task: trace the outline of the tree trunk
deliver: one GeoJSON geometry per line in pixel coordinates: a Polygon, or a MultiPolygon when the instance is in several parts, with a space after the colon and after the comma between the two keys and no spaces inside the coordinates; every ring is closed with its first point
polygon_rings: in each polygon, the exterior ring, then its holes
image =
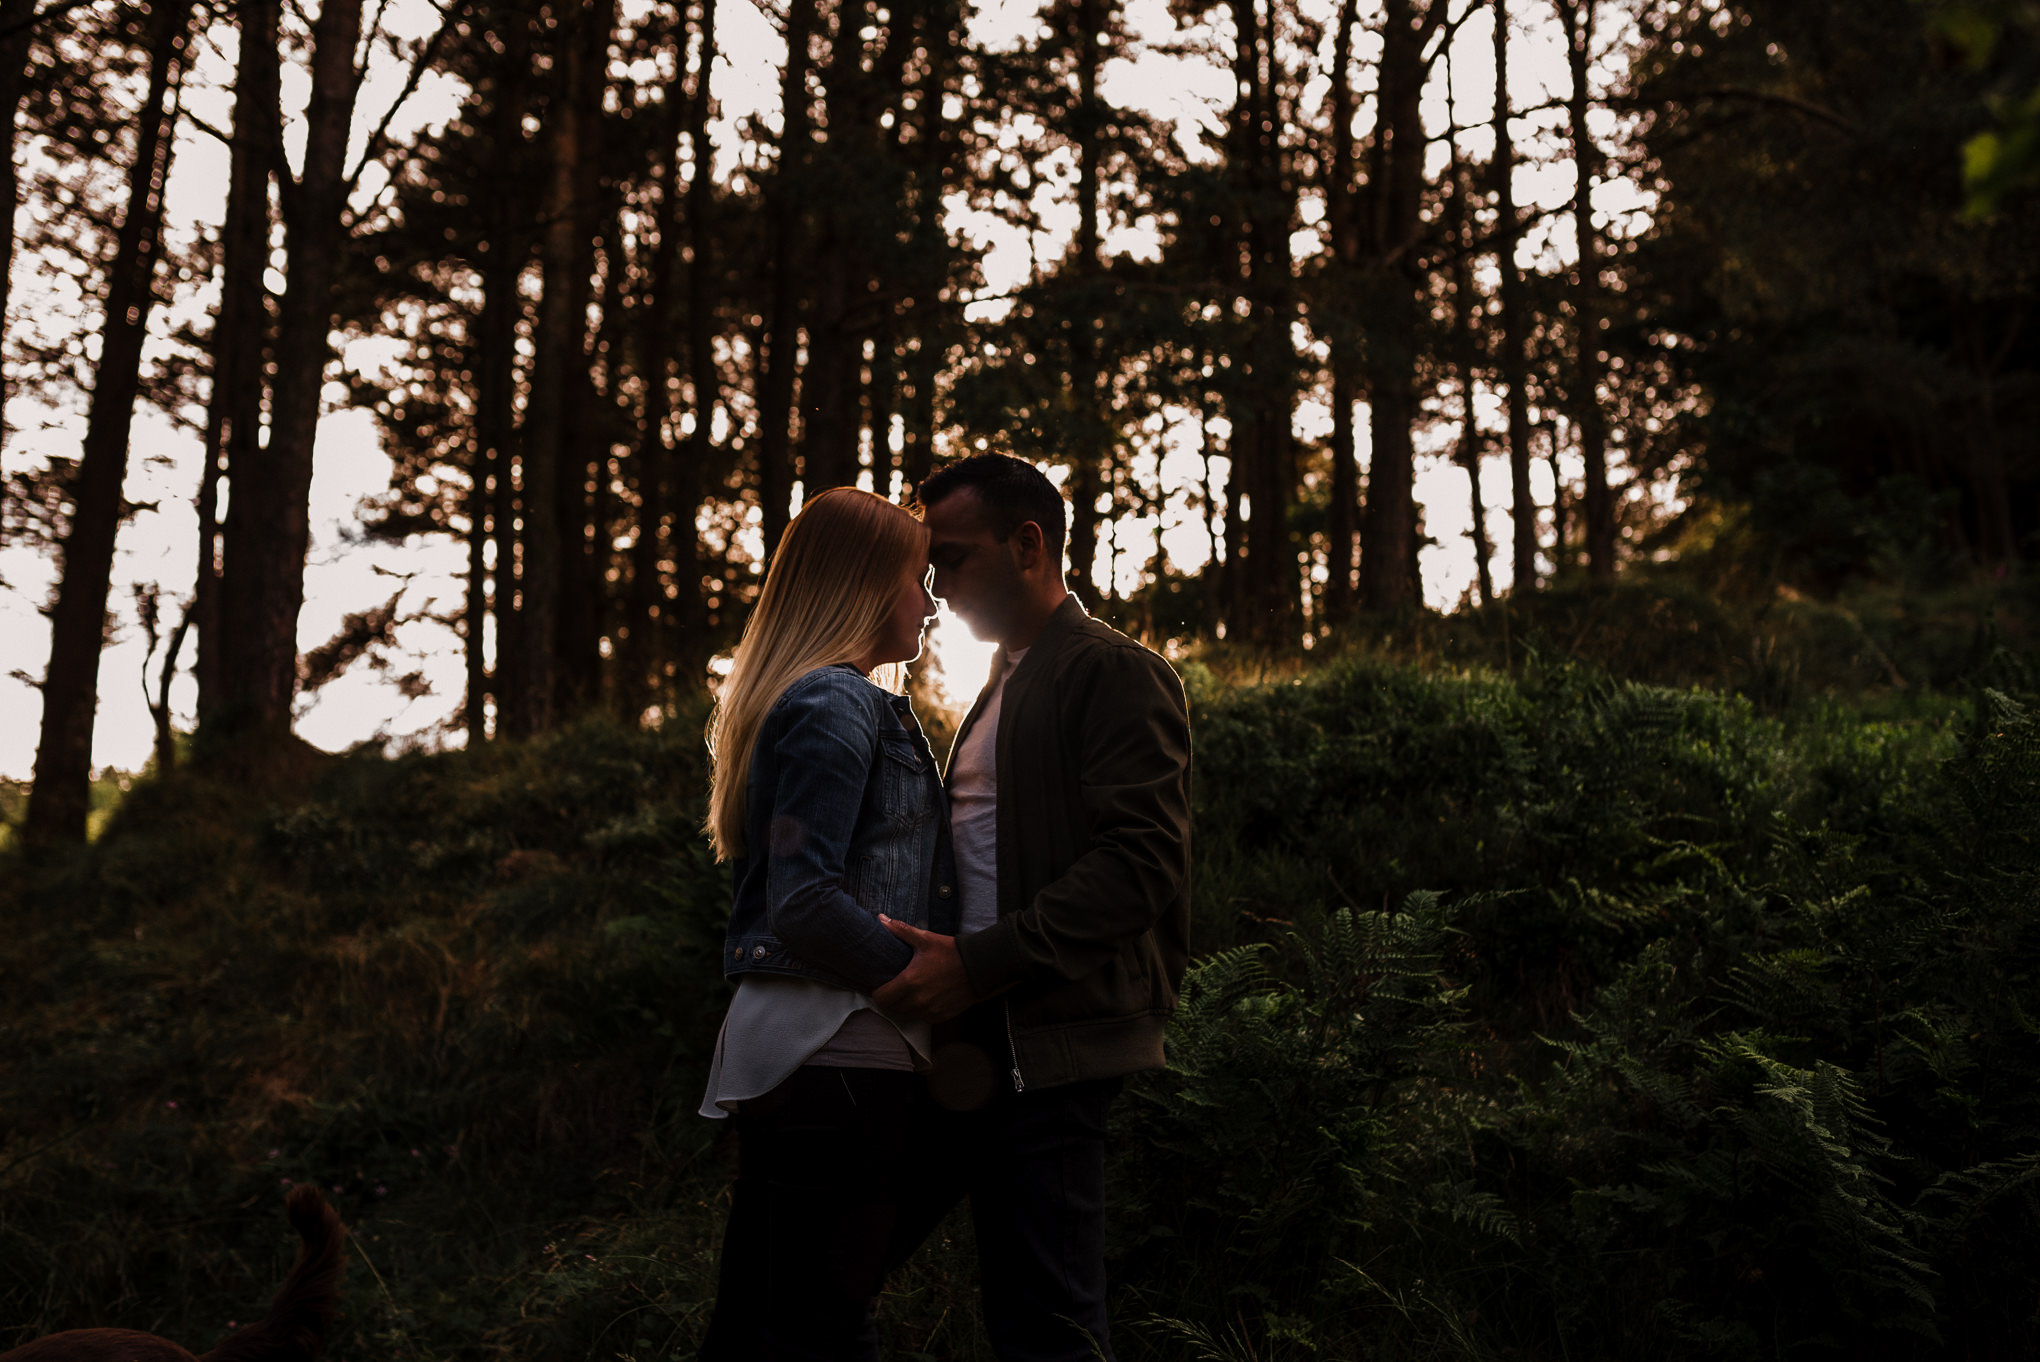
{"type": "MultiPolygon", "coordinates": [[[[911,496],[933,468],[936,384],[951,330],[941,311],[948,249],[943,219],[943,196],[952,172],[956,141],[950,133],[943,108],[955,65],[950,51],[963,20],[956,0],[931,0],[922,13],[924,66],[917,92],[919,155],[914,168],[916,218],[914,259],[920,264],[912,277],[911,340],[902,365],[907,390],[901,401],[902,427],[902,496],[911,496]]],[[[907,119],[900,120],[903,135],[907,119]]]]}
{"type": "Polygon", "coordinates": [[[1076,99],[1070,111],[1071,136],[1076,145],[1078,179],[1075,253],[1070,272],[1074,306],[1064,308],[1070,355],[1069,391],[1071,408],[1069,586],[1088,609],[1097,610],[1111,587],[1101,593],[1095,581],[1107,436],[1098,387],[1106,365],[1100,351],[1097,324],[1100,314],[1099,278],[1102,264],[1101,112],[1098,85],[1104,0],[1072,0],[1071,46],[1077,84],[1076,99]]]}
{"type": "Polygon", "coordinates": [[[1293,424],[1296,366],[1291,338],[1294,298],[1289,240],[1294,208],[1277,113],[1276,85],[1282,74],[1271,9],[1264,15],[1255,0],[1235,0],[1233,10],[1239,45],[1233,60],[1238,90],[1231,151],[1235,173],[1240,176],[1243,221],[1242,292],[1249,308],[1249,337],[1238,363],[1241,402],[1234,418],[1235,485],[1247,499],[1242,556],[1234,582],[1235,620],[1258,645],[1290,648],[1297,643],[1296,616],[1301,579],[1288,519],[1296,488],[1293,424]]]}
{"type": "Polygon", "coordinates": [[[151,14],[149,84],[136,124],[136,153],[108,284],[102,344],[80,458],[70,486],[72,509],[61,550],[62,577],[51,619],[51,651],[44,681],[41,729],[25,826],[26,837],[37,842],[79,842],[86,836],[100,654],[104,643],[112,561],[120,523],[131,423],[140,388],[140,369],[161,243],[162,197],[173,151],[176,115],[169,106],[189,38],[192,9],[184,0],[169,0],[151,14]]]}
{"type": "Polygon", "coordinates": [[[1222,534],[1223,562],[1214,593],[1218,601],[1216,616],[1228,639],[1250,637],[1244,600],[1242,560],[1246,521],[1243,486],[1244,469],[1240,455],[1243,422],[1233,421],[1229,442],[1224,451],[1229,464],[1219,493],[1226,506],[1222,534]]]}
{"type": "Polygon", "coordinates": [[[1608,480],[1606,427],[1598,393],[1602,372],[1600,353],[1601,286],[1598,236],[1593,223],[1591,190],[1601,162],[1588,125],[1588,68],[1596,26],[1597,0],[1558,0],[1558,9],[1567,42],[1571,85],[1568,108],[1577,184],[1572,204],[1578,259],[1574,298],[1576,340],[1575,415],[1584,470],[1584,531],[1590,576],[1599,579],[1613,578],[1615,570],[1616,527],[1615,508],[1608,480]]]}
{"type": "MultiPolygon", "coordinates": [[[[808,365],[799,388],[802,410],[800,460],[803,500],[832,487],[855,485],[859,467],[858,373],[861,368],[861,343],[850,327],[851,313],[863,291],[860,275],[835,226],[829,226],[816,253],[815,295],[808,334],[808,365]]],[[[832,140],[830,152],[840,150],[832,140]]]]}
{"type": "Polygon", "coordinates": [[[1526,303],[1521,272],[1514,255],[1521,229],[1513,192],[1514,156],[1508,86],[1508,0],[1495,0],[1494,59],[1496,74],[1494,127],[1496,138],[1493,166],[1497,212],[1496,232],[1501,312],[1499,376],[1505,388],[1512,498],[1513,590],[1528,592],[1536,586],[1537,512],[1530,481],[1532,459],[1525,350],[1526,303]]]}
{"type": "Polygon", "coordinates": [[[791,516],[792,466],[792,419],[801,325],[799,252],[801,248],[804,190],[811,132],[808,81],[811,36],[816,16],[816,0],[790,0],[787,23],[788,56],[782,84],[782,127],[777,170],[768,208],[769,251],[772,269],[770,314],[759,400],[760,445],[758,479],[765,553],[773,554],[791,516]]]}
{"type": "MultiPolygon", "coordinates": [[[[1460,337],[1461,407],[1461,427],[1457,460],[1466,471],[1469,481],[1472,541],[1476,558],[1478,597],[1484,607],[1492,604],[1495,597],[1491,566],[1492,550],[1487,531],[1481,476],[1485,440],[1477,429],[1473,389],[1473,354],[1471,321],[1463,301],[1456,311],[1460,337]]],[[[1461,265],[1462,275],[1469,272],[1461,265]]]]}
{"type": "MultiPolygon", "coordinates": [[[[470,746],[520,728],[521,705],[506,678],[513,669],[509,646],[516,605],[516,502],[511,478],[516,449],[514,408],[516,327],[523,309],[517,288],[523,255],[512,243],[518,233],[499,203],[481,275],[483,298],[476,325],[473,460],[469,505],[470,531],[466,636],[468,735],[470,746]],[[485,654],[490,613],[496,618],[495,665],[492,673],[485,654]],[[492,736],[486,714],[488,699],[495,700],[495,724],[492,736]],[[483,555],[491,542],[495,550],[492,570],[483,555]]],[[[495,153],[507,160],[499,143],[495,153]]]]}
{"type": "MultiPolygon", "coordinates": [[[[1355,433],[1355,407],[1360,398],[1358,338],[1347,300],[1341,297],[1323,329],[1330,352],[1332,416],[1330,501],[1327,522],[1327,580],[1324,599],[1326,616],[1334,627],[1350,619],[1354,609],[1359,501],[1359,482],[1355,433]]],[[[1355,147],[1352,126],[1355,114],[1351,72],[1353,30],[1357,20],[1357,0],[1342,0],[1336,30],[1330,98],[1330,152],[1324,189],[1333,268],[1341,288],[1351,289],[1361,246],[1354,208],[1355,147]]]]}
{"type": "Polygon", "coordinates": [[[564,578],[575,569],[585,532],[585,475],[578,424],[586,385],[586,323],[591,293],[593,167],[585,155],[591,130],[586,127],[591,109],[599,116],[603,68],[592,56],[606,48],[610,24],[608,0],[597,0],[574,10],[569,31],[563,34],[565,72],[545,129],[551,156],[539,247],[544,280],[536,330],[532,381],[522,438],[523,559],[520,626],[524,700],[523,733],[545,732],[554,726],[563,708],[561,639],[564,578]]]}
{"type": "Polygon", "coordinates": [[[1554,417],[1546,426],[1548,462],[1553,484],[1553,499],[1552,508],[1553,530],[1552,558],[1554,579],[1564,575],[1572,564],[1569,559],[1567,546],[1568,518],[1567,489],[1563,478],[1560,460],[1562,442],[1558,419],[1554,417]]]}
{"type": "Polygon", "coordinates": [[[903,367],[906,391],[901,407],[902,423],[901,473],[903,497],[911,496],[932,470],[935,415],[934,386],[940,367],[940,347],[928,318],[917,329],[916,347],[907,352],[903,367]]]}
{"type": "Polygon", "coordinates": [[[510,604],[509,566],[499,554],[491,572],[488,549],[501,544],[505,527],[496,519],[510,473],[509,407],[503,390],[510,379],[508,358],[514,345],[515,304],[492,269],[483,273],[483,309],[477,324],[476,367],[476,410],[468,500],[468,576],[465,607],[466,725],[469,746],[478,746],[491,736],[488,710],[491,697],[496,701],[497,735],[501,733],[505,698],[488,661],[489,620],[493,609],[498,618],[497,657],[502,660],[501,614],[510,604]]]}
{"type": "Polygon", "coordinates": [[[1411,432],[1419,406],[1413,389],[1393,375],[1377,375],[1371,386],[1370,470],[1363,518],[1361,574],[1364,606],[1373,611],[1394,612],[1413,604],[1417,595],[1417,583],[1410,567],[1417,553],[1417,531],[1413,492],[1414,449],[1411,432]]]}
{"type": "Polygon", "coordinates": [[[866,27],[878,28],[872,0],[840,0],[820,105],[827,112],[827,143],[821,154],[830,167],[828,181],[842,189],[817,195],[821,231],[815,250],[813,310],[808,330],[808,368],[801,384],[802,423],[801,460],[804,499],[830,487],[854,485],[860,473],[863,421],[864,332],[868,329],[871,266],[861,243],[869,228],[858,219],[876,206],[861,199],[862,187],[849,181],[856,167],[881,165],[875,74],[864,71],[866,27]]]}
{"type": "Polygon", "coordinates": [[[654,213],[654,236],[638,320],[637,359],[642,391],[631,478],[637,497],[635,534],[630,553],[631,568],[616,691],[622,717],[635,724],[649,707],[663,663],[660,646],[662,606],[668,599],[660,566],[669,544],[668,495],[674,461],[666,432],[673,415],[672,388],[674,377],[669,360],[678,297],[682,201],[680,124],[691,117],[686,89],[688,36],[684,27],[677,32],[673,50],[674,70],[659,108],[658,200],[654,213]]]}
{"type": "MultiPolygon", "coordinates": [[[[875,153],[897,170],[900,195],[892,217],[895,232],[911,236],[919,224],[913,205],[913,180],[920,150],[904,144],[913,125],[908,104],[913,91],[907,75],[908,63],[922,51],[922,27],[934,5],[916,5],[917,13],[886,14],[882,45],[873,60],[875,95],[868,131],[875,153]]],[[[919,271],[888,259],[877,280],[885,297],[871,325],[871,352],[864,379],[866,428],[870,431],[870,462],[874,490],[889,496],[902,452],[894,448],[894,425],[901,415],[903,376],[899,293],[915,288],[919,271]]]]}
{"type": "Polygon", "coordinates": [[[231,485],[237,467],[247,479],[261,458],[261,419],[270,333],[266,284],[271,230],[270,185],[277,158],[279,103],[278,7],[275,0],[242,0],[228,197],[221,232],[221,299],[213,327],[210,389],[197,508],[199,537],[191,620],[198,634],[194,666],[201,726],[226,702],[222,671],[226,647],[220,628],[221,533],[218,498],[223,475],[231,485]]]}
{"type": "MultiPolygon", "coordinates": [[[[26,91],[30,52],[34,42],[35,0],[0,0],[0,30],[8,35],[0,41],[0,115],[6,118],[5,201],[0,206],[0,321],[4,321],[11,296],[10,287],[15,241],[14,219],[20,205],[20,172],[15,156],[15,135],[20,108],[26,91]]],[[[0,414],[4,414],[7,392],[4,369],[0,369],[0,414]]],[[[7,429],[0,421],[0,444],[6,443],[7,429]]]]}
{"type": "Polygon", "coordinates": [[[192,626],[192,620],[188,610],[183,613],[171,634],[157,678],[157,692],[147,701],[155,731],[155,750],[156,772],[159,778],[176,771],[178,754],[171,712],[171,692],[183,643],[192,626]]]}
{"type": "Polygon", "coordinates": [[[625,268],[622,260],[620,202],[600,181],[602,93],[614,9],[609,9],[596,50],[582,53],[579,88],[587,98],[580,111],[575,200],[577,254],[569,278],[582,297],[578,317],[587,318],[592,304],[598,324],[591,334],[584,321],[572,337],[580,358],[562,372],[563,416],[559,429],[556,488],[560,583],[556,606],[554,720],[558,721],[596,707],[602,695],[604,635],[610,624],[605,587],[613,564],[615,471],[610,465],[625,422],[615,400],[617,358],[623,351],[621,299],[625,268]],[[592,291],[599,251],[606,264],[603,294],[598,304],[592,291]],[[606,225],[598,222],[598,209],[607,211],[606,225]]]}
{"type": "Polygon", "coordinates": [[[1420,103],[1428,72],[1425,48],[1445,17],[1445,0],[1433,0],[1420,16],[1410,0],[1387,0],[1382,30],[1377,123],[1368,196],[1371,211],[1372,263],[1379,275],[1385,301],[1370,335],[1369,384],[1372,407],[1372,453],[1362,533],[1362,601],[1370,611],[1400,611],[1418,603],[1419,587],[1415,566],[1418,546],[1412,430],[1420,409],[1415,390],[1424,279],[1417,262],[1426,142],[1420,103]]]}
{"type": "Polygon", "coordinates": [[[1469,201],[1473,191],[1473,178],[1462,166],[1457,138],[1456,106],[1453,95],[1450,49],[1445,59],[1448,115],[1448,183],[1451,191],[1445,210],[1452,256],[1453,324],[1453,356],[1459,379],[1461,403],[1460,431],[1456,459],[1468,472],[1472,517],[1471,536],[1476,558],[1478,596],[1483,608],[1494,603],[1490,551],[1481,486],[1481,470],[1485,442],[1477,428],[1474,395],[1479,345],[1475,330],[1479,301],[1475,295],[1472,266],[1472,216],[1469,201]]]}
{"type": "Polygon", "coordinates": [[[495,551],[491,594],[495,627],[495,664],[490,684],[496,708],[493,736],[532,733],[528,659],[524,644],[522,604],[524,536],[519,529],[529,474],[524,466],[515,406],[517,379],[516,330],[526,311],[519,285],[532,251],[530,204],[523,187],[527,145],[522,125],[531,63],[529,16],[513,5],[503,12],[496,30],[503,44],[492,114],[490,238],[483,270],[483,315],[478,327],[477,432],[493,471],[492,528],[495,551]]]}
{"type": "Polygon", "coordinates": [[[309,540],[309,495],[325,368],[330,358],[335,285],[343,247],[347,141],[359,81],[353,60],[361,31],[362,0],[327,0],[312,27],[311,86],[302,174],[283,200],[289,257],[288,286],[279,303],[269,442],[261,457],[233,464],[220,603],[225,723],[229,727],[282,736],[289,728],[297,665],[296,629],[304,594],[304,569],[309,540]]]}
{"type": "Polygon", "coordinates": [[[688,240],[691,253],[687,287],[687,357],[694,422],[683,464],[675,475],[673,531],[666,547],[673,559],[680,588],[669,598],[666,619],[673,637],[670,650],[683,686],[691,685],[709,660],[701,639],[705,623],[695,519],[705,492],[713,440],[714,417],[721,399],[721,385],[714,350],[715,324],[715,245],[713,147],[707,129],[712,107],[711,75],[716,55],[715,34],[717,0],[700,0],[698,52],[688,111],[688,135],[691,176],[687,191],[688,240]]]}
{"type": "Polygon", "coordinates": [[[1200,625],[1205,637],[1216,637],[1220,623],[1224,572],[1218,516],[1218,507],[1221,489],[1214,479],[1213,456],[1210,426],[1210,394],[1203,377],[1209,366],[1209,353],[1198,356],[1197,411],[1201,473],[1202,518],[1207,542],[1207,558],[1202,580],[1200,625]]]}
{"type": "Polygon", "coordinates": [[[874,329],[864,382],[866,427],[871,435],[870,463],[873,487],[881,495],[888,495],[896,460],[892,445],[892,425],[898,409],[899,387],[899,369],[896,334],[891,317],[887,314],[874,329]]]}
{"type": "Polygon", "coordinates": [[[568,277],[579,301],[570,347],[579,354],[562,373],[562,418],[558,430],[556,482],[560,583],[555,620],[555,721],[593,709],[600,701],[603,678],[603,637],[608,625],[604,587],[613,553],[611,451],[623,431],[614,395],[617,376],[614,357],[621,354],[622,283],[621,204],[600,176],[609,49],[617,20],[617,0],[592,0],[570,55],[569,97],[576,104],[573,208],[576,255],[568,277]],[[586,327],[599,248],[608,264],[596,333],[586,327]]]}

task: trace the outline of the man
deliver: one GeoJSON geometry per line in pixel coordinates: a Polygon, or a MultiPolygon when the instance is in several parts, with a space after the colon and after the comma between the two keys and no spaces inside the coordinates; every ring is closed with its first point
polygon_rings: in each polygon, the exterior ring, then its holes
{"type": "Polygon", "coordinates": [[[906,970],[872,996],[886,1013],[941,1022],[924,1128],[907,1153],[921,1193],[904,1217],[897,1259],[903,1260],[961,1197],[969,1196],[979,1250],[984,1321],[1003,1362],[1060,1362],[1113,1357],[1107,1336],[1103,1191],[1107,1112],[1126,1074],[1163,1065],[1163,1036],[1188,957],[1190,740],[1182,685],[1162,658],[1089,616],[1063,586],[1064,506],[1059,492],[1034,466],[1002,455],[979,455],[943,467],[920,488],[934,571],[933,589],[979,638],[999,643],[991,679],[958,732],[948,769],[957,881],[934,892],[960,892],[960,930],[954,938],[887,921],[916,952],[906,970]]]}

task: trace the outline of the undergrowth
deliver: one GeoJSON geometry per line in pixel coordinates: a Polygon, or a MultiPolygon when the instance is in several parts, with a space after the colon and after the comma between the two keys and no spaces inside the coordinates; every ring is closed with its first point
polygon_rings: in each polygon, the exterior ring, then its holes
{"type": "MultiPolygon", "coordinates": [[[[2040,1208],[2040,726],[2018,654],[2003,652],[1967,694],[1876,708],[1659,687],[1559,663],[1448,674],[1354,656],[1246,686],[1188,666],[1197,744],[1196,965],[1171,1033],[1171,1069],[1134,1080],[1115,1112],[1113,1263],[1122,1358],[2023,1357],[2034,1349],[2040,1208]]],[[[335,1359],[686,1358],[704,1326],[731,1165],[718,1127],[693,1115],[726,990],[716,970],[727,886],[698,837],[703,775],[696,715],[645,735],[594,722],[525,746],[335,762],[309,799],[282,809],[201,771],[138,784],[88,853],[0,866],[0,1348],[57,1328],[102,1322],[162,1332],[201,1349],[260,1306],[289,1260],[280,1189],[316,1179],[357,1231],[335,1359]]],[[[889,1290],[888,1356],[983,1359],[968,1224],[958,1218],[889,1290]]]]}

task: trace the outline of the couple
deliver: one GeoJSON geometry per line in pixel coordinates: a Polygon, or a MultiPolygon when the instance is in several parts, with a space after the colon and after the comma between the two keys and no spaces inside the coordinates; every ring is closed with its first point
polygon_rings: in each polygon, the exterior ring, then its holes
{"type": "Polygon", "coordinates": [[[778,546],[709,728],[714,764],[708,825],[718,856],[734,863],[734,901],[722,965],[737,987],[720,1036],[702,1114],[735,1117],[740,1161],[704,1361],[877,1359],[875,1304],[881,1283],[965,1196],[975,1222],[985,1326],[1003,1362],[1108,1358],[1104,1262],[1105,1119],[1124,1075],[1163,1064],[1163,1033],[1187,959],[1190,745],[1183,689],[1164,660],[1089,616],[1063,586],[1064,502],[1030,463],[982,454],[943,467],[920,487],[921,519],[873,493],[837,488],[809,500],[778,546]],[[990,679],[960,729],[944,778],[898,680],[935,608],[929,585],[980,638],[1000,644],[990,679]]]}

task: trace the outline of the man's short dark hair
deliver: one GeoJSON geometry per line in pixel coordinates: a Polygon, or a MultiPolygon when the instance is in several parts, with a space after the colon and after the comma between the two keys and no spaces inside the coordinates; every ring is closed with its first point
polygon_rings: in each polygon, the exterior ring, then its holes
{"type": "Polygon", "coordinates": [[[1064,549],[1067,519],[1063,495],[1038,468],[1026,461],[1002,454],[982,453],[948,463],[924,479],[915,498],[923,510],[961,491],[974,491],[1002,541],[1008,538],[1023,524],[1032,521],[1040,528],[1046,551],[1059,559],[1064,549]]]}

